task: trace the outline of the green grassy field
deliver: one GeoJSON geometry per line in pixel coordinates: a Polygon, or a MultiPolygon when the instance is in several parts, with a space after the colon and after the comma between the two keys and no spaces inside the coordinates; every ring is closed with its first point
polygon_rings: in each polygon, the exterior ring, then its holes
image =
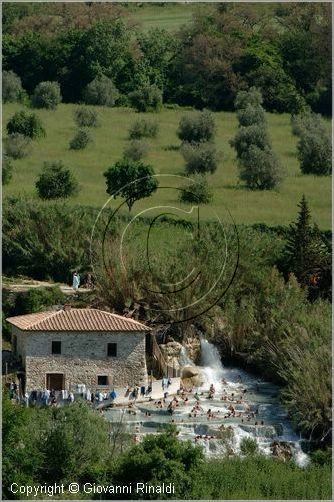
{"type": "MultiPolygon", "coordinates": [[[[201,207],[201,217],[206,220],[215,218],[213,210],[219,215],[225,215],[225,208],[228,208],[236,222],[245,224],[262,222],[273,225],[290,223],[297,215],[297,204],[304,193],[309,201],[314,221],[323,229],[329,229],[331,225],[331,177],[318,177],[301,174],[296,156],[296,139],[291,133],[289,116],[268,114],[269,130],[273,145],[285,168],[287,175],[279,191],[249,191],[238,183],[237,166],[234,150],[229,146],[229,141],[235,134],[237,123],[235,114],[225,112],[215,113],[217,128],[216,144],[223,153],[223,159],[214,175],[208,175],[209,182],[215,193],[211,205],[201,207]]],[[[77,128],[73,119],[73,111],[76,105],[63,104],[55,111],[37,110],[46,128],[47,137],[33,143],[31,154],[25,158],[14,162],[13,178],[9,185],[4,187],[4,194],[17,194],[25,192],[36,196],[34,184],[44,161],[61,160],[72,169],[80,183],[81,189],[79,195],[72,199],[73,203],[101,207],[108,199],[105,189],[105,179],[102,174],[112,163],[121,158],[124,147],[128,139],[128,127],[137,119],[144,115],[125,108],[97,108],[101,118],[101,127],[92,130],[94,144],[81,151],[69,151],[69,142],[74,135],[77,128]]],[[[154,168],[157,174],[172,175],[183,175],[183,159],[179,151],[167,149],[180,144],[176,132],[181,115],[190,111],[165,109],[160,114],[145,114],[145,117],[153,117],[160,123],[160,131],[157,138],[149,141],[150,151],[147,160],[154,168]]],[[[178,190],[159,189],[150,199],[145,199],[136,203],[133,209],[134,214],[153,205],[162,205],[173,206],[178,205],[178,190]]],[[[3,117],[4,131],[7,120],[22,106],[15,104],[3,106],[3,117]]],[[[160,185],[179,187],[184,184],[182,180],[174,177],[167,177],[160,181],[160,185]]],[[[120,202],[116,200],[111,203],[116,207],[120,202]]]]}
{"type": "Polygon", "coordinates": [[[156,28],[165,29],[169,31],[175,31],[183,25],[191,20],[194,12],[200,8],[202,4],[177,2],[173,3],[158,4],[154,3],[127,4],[126,10],[128,11],[130,17],[139,23],[141,28],[145,30],[152,28],[156,28]]]}

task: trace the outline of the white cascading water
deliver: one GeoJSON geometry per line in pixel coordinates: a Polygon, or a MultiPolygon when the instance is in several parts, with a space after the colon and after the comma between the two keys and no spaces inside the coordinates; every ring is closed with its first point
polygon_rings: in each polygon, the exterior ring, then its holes
{"type": "Polygon", "coordinates": [[[219,352],[217,348],[211,343],[207,340],[201,337],[201,365],[204,369],[202,370],[206,380],[206,387],[213,384],[217,391],[221,390],[222,386],[222,379],[224,371],[219,352]]]}
{"type": "Polygon", "coordinates": [[[190,359],[184,346],[182,346],[180,354],[180,364],[181,368],[185,367],[186,366],[193,366],[194,362],[190,359]]]}

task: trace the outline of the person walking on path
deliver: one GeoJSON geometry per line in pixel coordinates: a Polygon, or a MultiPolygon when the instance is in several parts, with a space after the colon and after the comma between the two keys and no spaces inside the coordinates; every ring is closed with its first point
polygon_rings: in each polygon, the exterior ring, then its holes
{"type": "Polygon", "coordinates": [[[80,285],[80,278],[79,274],[75,271],[73,275],[73,284],[72,282],[73,289],[77,291],[80,285]]]}

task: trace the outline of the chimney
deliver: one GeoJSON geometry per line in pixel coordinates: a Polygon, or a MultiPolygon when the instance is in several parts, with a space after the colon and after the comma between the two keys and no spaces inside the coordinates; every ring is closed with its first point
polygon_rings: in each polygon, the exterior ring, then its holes
{"type": "Polygon", "coordinates": [[[63,309],[64,311],[68,311],[71,310],[71,306],[68,302],[67,304],[64,304],[63,309]]]}

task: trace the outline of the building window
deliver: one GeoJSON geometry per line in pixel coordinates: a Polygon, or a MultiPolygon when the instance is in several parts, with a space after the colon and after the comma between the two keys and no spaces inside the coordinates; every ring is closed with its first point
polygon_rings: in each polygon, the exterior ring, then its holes
{"type": "Polygon", "coordinates": [[[61,354],[61,341],[52,341],[52,354],[61,354]]]}
{"type": "Polygon", "coordinates": [[[108,343],[107,347],[107,351],[108,357],[117,357],[117,343],[108,343]]]}
{"type": "Polygon", "coordinates": [[[98,386],[107,386],[108,384],[108,376],[104,375],[101,375],[97,377],[98,379],[98,386]]]}

